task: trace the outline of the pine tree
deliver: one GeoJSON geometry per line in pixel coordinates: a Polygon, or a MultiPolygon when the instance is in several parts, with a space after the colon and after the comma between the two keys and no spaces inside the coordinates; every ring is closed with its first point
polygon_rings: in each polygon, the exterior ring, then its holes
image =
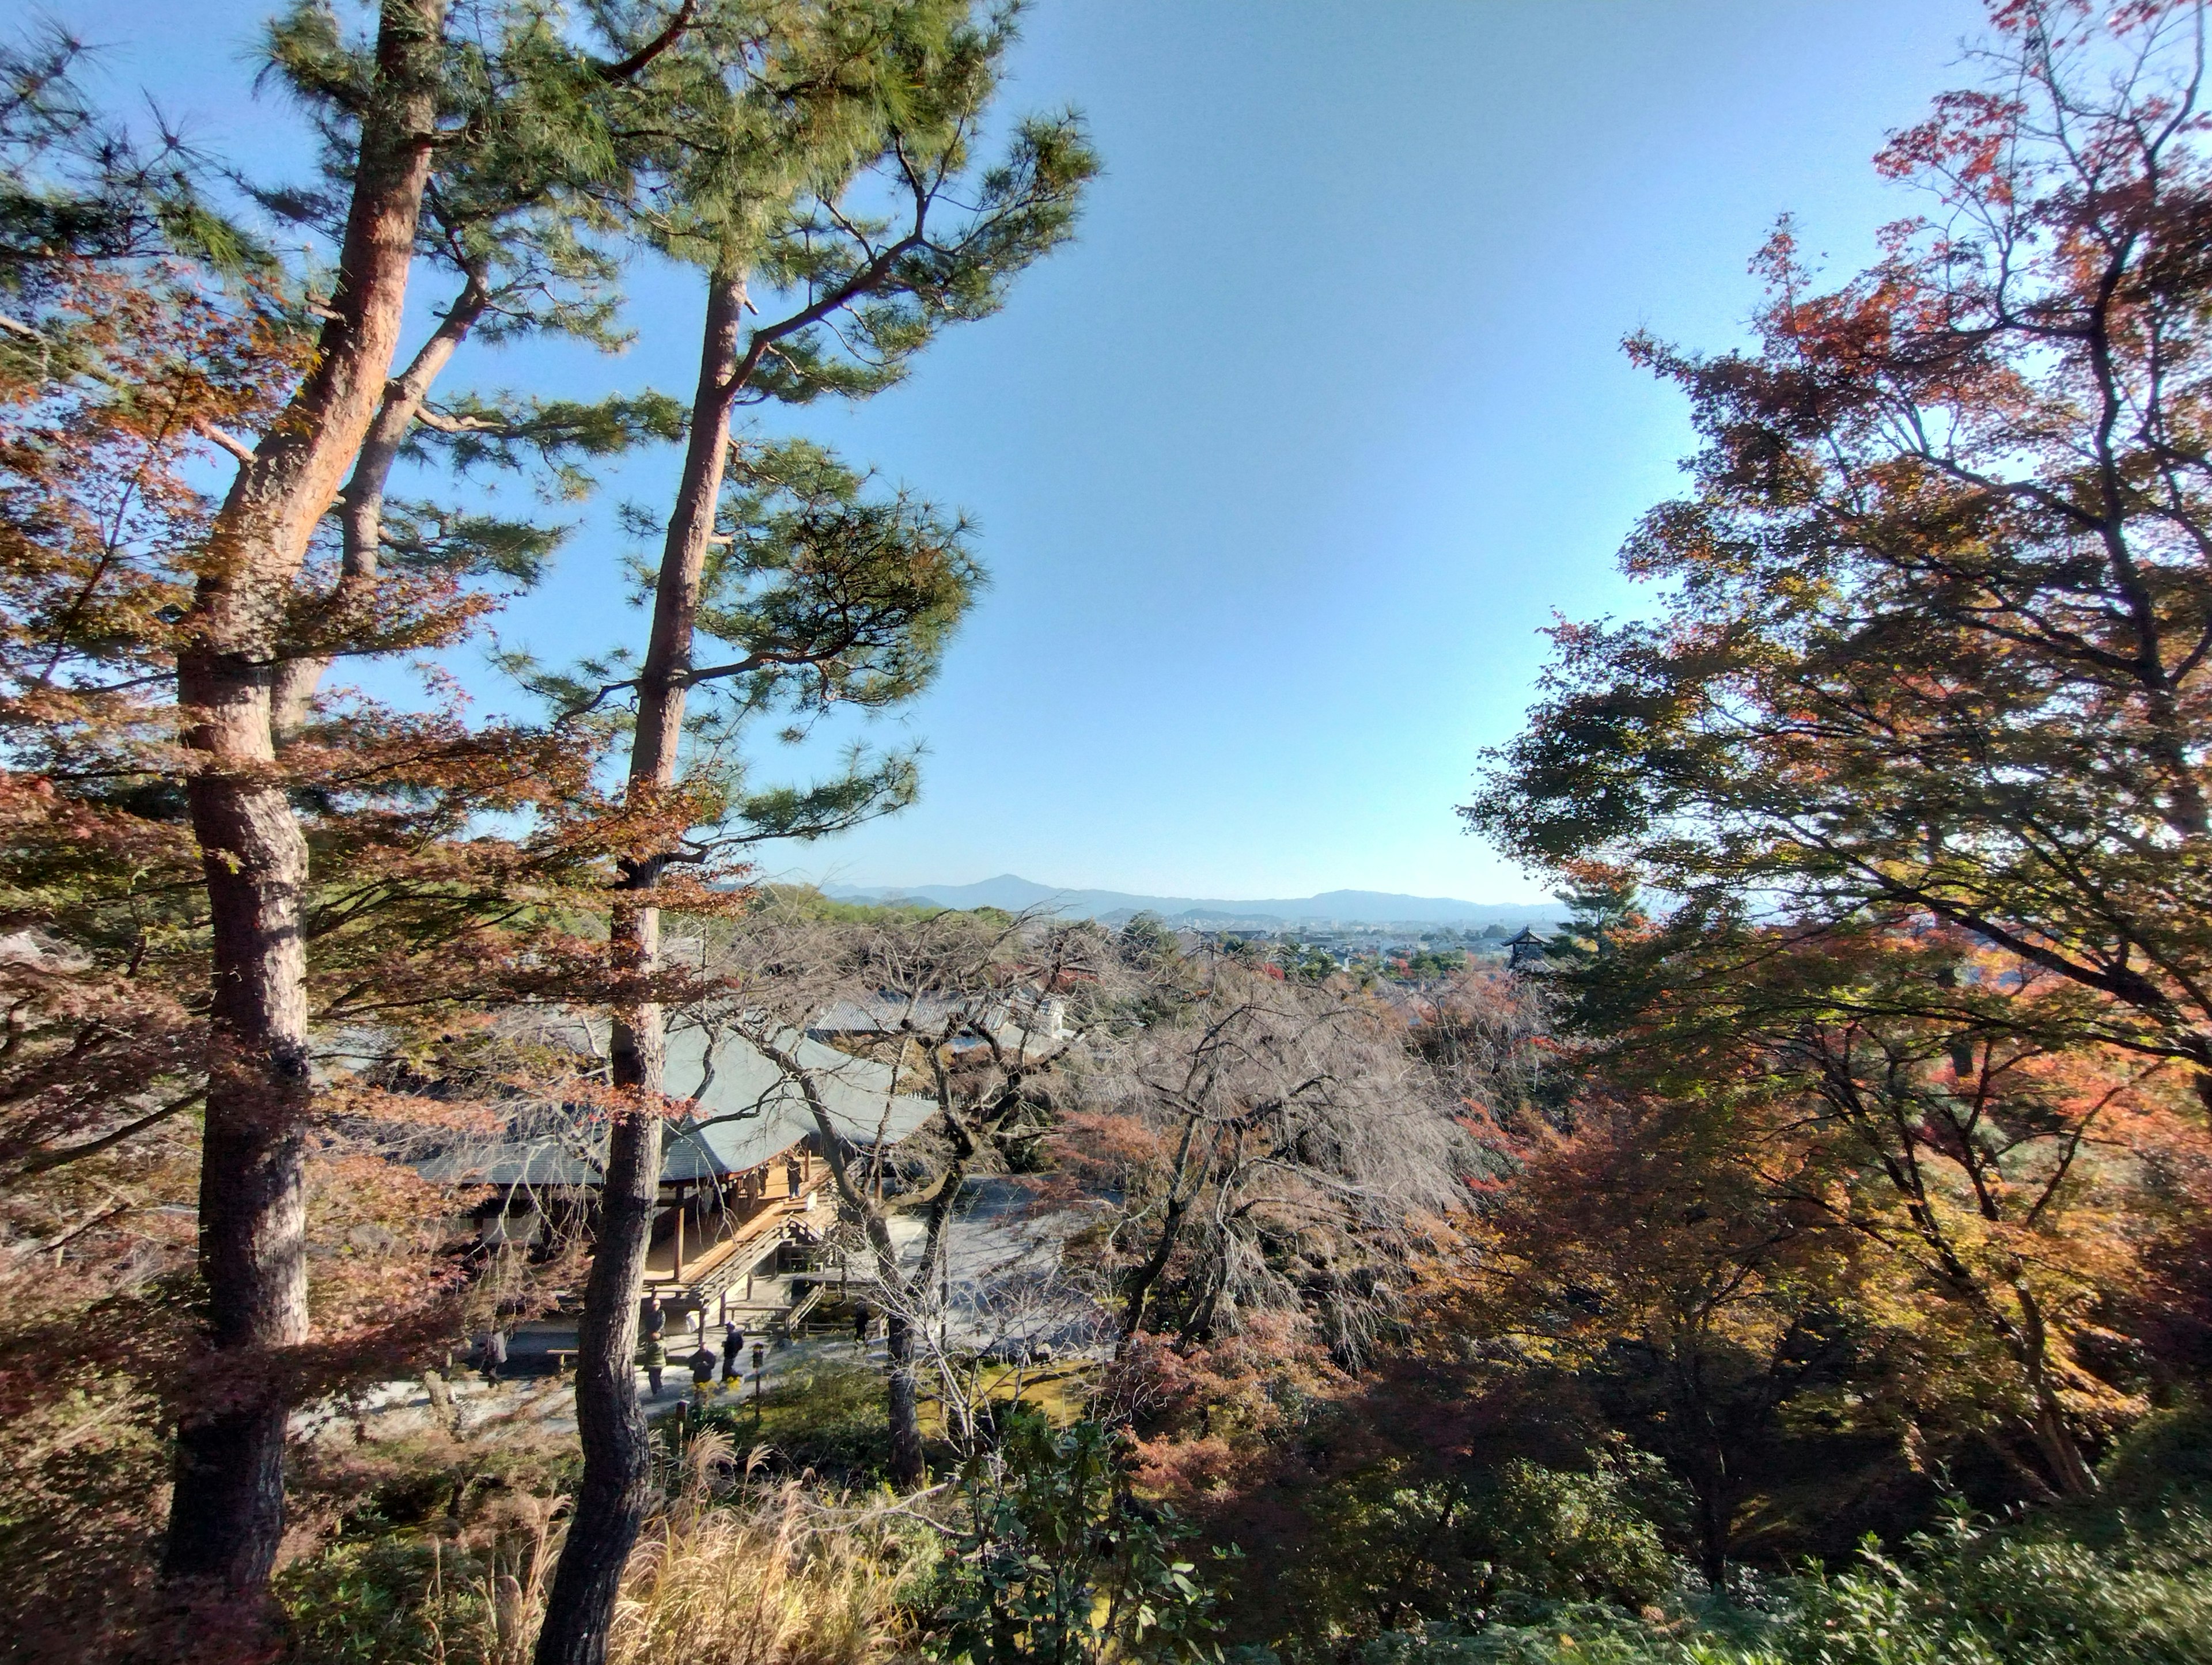
{"type": "MultiPolygon", "coordinates": [[[[179,146],[142,155],[72,89],[65,38],[10,54],[0,133],[17,166],[0,197],[6,290],[8,688],[11,919],[32,930],[15,970],[32,1030],[9,1064],[31,1114],[7,1128],[16,1181],[70,1173],[204,1105],[198,1174],[204,1352],[181,1394],[167,1573],[185,1595],[205,1585],[255,1603],[283,1528],[282,1449],[289,1405],[370,1359],[361,1337],[310,1357],[306,1276],[311,1024],[355,1025],[435,1010],[519,969],[483,932],[530,913],[516,888],[533,887],[542,916],[599,854],[589,836],[593,730],[471,732],[449,712],[405,717],[356,703],[311,732],[276,721],[274,694],[293,670],[305,692],[334,657],[450,645],[495,601],[470,580],[540,558],[557,532],[413,502],[381,513],[393,440],[434,421],[449,463],[544,466],[572,492],[589,484],[576,461],[674,425],[665,400],[594,406],[426,403],[431,378],[471,325],[606,335],[612,264],[580,238],[627,182],[605,119],[607,96],[681,36],[690,7],[592,58],[529,5],[486,4],[451,31],[442,4],[391,3],[368,49],[343,44],[325,12],[301,9],[271,30],[271,58],[321,115],[330,148],[324,189],[271,204],[330,232],[337,256],[328,294],[306,290],[209,207],[179,146]],[[388,382],[410,270],[426,241],[462,276],[461,296],[408,375],[388,382]],[[498,808],[540,811],[541,833],[520,842],[467,836],[473,815],[498,808]],[[355,480],[334,573],[316,556],[326,511],[349,471],[355,480]],[[219,507],[191,489],[189,469],[226,453],[239,471],[219,507]],[[309,944],[329,976],[310,985],[309,944]]],[[[528,970],[541,983],[563,962],[556,951],[528,970]]]]}
{"type": "MultiPolygon", "coordinates": [[[[181,623],[177,677],[183,743],[201,758],[188,783],[191,824],[204,860],[210,910],[213,1000],[199,1206],[208,1331],[216,1350],[263,1352],[303,1340],[307,1328],[303,1170],[310,1078],[301,902],[308,872],[306,839],[270,767],[274,759],[268,673],[291,586],[313,535],[372,422],[398,343],[419,210],[435,138],[445,0],[386,0],[380,15],[374,76],[364,108],[338,264],[311,370],[256,446],[236,445],[240,468],[208,532],[192,599],[181,623]]],[[[282,1532],[285,1396],[272,1390],[180,1425],[166,1566],[167,1576],[251,1591],[266,1580],[282,1532]]]]}
{"type": "Polygon", "coordinates": [[[651,246],[702,272],[708,304],[682,474],[653,577],[652,627],[637,671],[592,691],[592,701],[628,694],[635,711],[626,799],[635,832],[609,926],[611,971],[636,992],[614,1010],[611,1081],[634,1107],[613,1118],[578,1357],[578,1415],[586,1466],[536,1656],[543,1665],[602,1660],[616,1588],[647,1499],[648,1451],[631,1367],[639,1294],[660,1170],[665,1020],[655,992],[663,907],[712,908],[715,856],[760,835],[823,832],[879,811],[910,793],[908,769],[874,766],[810,794],[744,793],[726,769],[683,770],[681,753],[692,690],[725,683],[738,690],[726,721],[795,696],[801,705],[893,703],[919,688],[976,579],[960,527],[913,501],[868,497],[859,477],[804,447],[751,446],[733,483],[732,417],[741,404],[863,396],[892,384],[941,326],[995,311],[1010,277],[1068,234],[1079,190],[1096,166],[1072,118],[1024,124],[1000,166],[976,169],[970,149],[1009,38],[1002,21],[976,24],[963,3],[887,3],[712,11],[638,88],[673,139],[635,225],[651,246]],[[699,664],[701,635],[736,650],[726,663],[699,664]],[[735,845],[690,835],[736,817],[735,845]]]}

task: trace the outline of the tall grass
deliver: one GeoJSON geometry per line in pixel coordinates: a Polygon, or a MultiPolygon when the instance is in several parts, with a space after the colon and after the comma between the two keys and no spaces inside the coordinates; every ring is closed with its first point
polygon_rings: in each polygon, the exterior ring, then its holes
{"type": "Polygon", "coordinates": [[[901,1595],[908,1584],[919,1547],[876,1520],[830,1515],[793,1480],[736,1504],[712,1501],[712,1476],[730,1466],[733,1453],[726,1436],[704,1432],[690,1442],[684,1487],[632,1555],[610,1638],[612,1665],[869,1665],[901,1639],[901,1595]]]}
{"type": "MultiPolygon", "coordinates": [[[[727,1437],[709,1431],[689,1441],[660,1511],[649,1522],[626,1570],[610,1638],[610,1665],[872,1665],[906,1640],[905,1599],[933,1564],[933,1536],[892,1510],[836,1504],[794,1480],[761,1486],[756,1468],[741,1468],[727,1437]]],[[[306,1665],[528,1665],[563,1536],[555,1519],[565,1498],[507,1490],[446,1530],[404,1529],[335,1545],[288,1572],[282,1583],[294,1630],[290,1660],[306,1665]]]]}

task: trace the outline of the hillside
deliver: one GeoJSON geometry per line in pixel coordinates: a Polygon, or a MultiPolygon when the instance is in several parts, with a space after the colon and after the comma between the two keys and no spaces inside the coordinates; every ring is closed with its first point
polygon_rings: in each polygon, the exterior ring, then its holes
{"type": "Polygon", "coordinates": [[[1528,904],[1488,903],[1361,890],[1336,890],[1300,898],[1227,899],[1185,897],[1049,886],[1007,873],[972,884],[885,886],[823,885],[823,894],[840,900],[878,902],[911,898],[955,909],[989,906],[1018,912],[1042,908],[1070,917],[1092,917],[1115,923],[1140,911],[1180,922],[1270,925],[1310,924],[1439,925],[1467,926],[1542,924],[1559,920],[1563,910],[1555,903],[1528,904]]]}

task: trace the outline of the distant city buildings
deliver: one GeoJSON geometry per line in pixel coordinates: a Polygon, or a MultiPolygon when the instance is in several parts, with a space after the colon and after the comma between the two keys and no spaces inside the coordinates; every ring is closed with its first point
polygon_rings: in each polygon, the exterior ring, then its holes
{"type": "Polygon", "coordinates": [[[1431,924],[1383,925],[1328,921],[1270,927],[1211,922],[1175,931],[1184,952],[1212,951],[1259,956],[1285,964],[1324,957],[1338,968],[1401,982],[1424,982],[1448,975],[1467,965],[1519,966],[1542,958],[1542,939],[1532,927],[1510,936],[1504,925],[1447,927],[1431,924]]]}

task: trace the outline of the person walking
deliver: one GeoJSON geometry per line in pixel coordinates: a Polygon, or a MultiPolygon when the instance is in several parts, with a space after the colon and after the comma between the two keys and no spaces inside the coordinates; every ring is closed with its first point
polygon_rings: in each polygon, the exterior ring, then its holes
{"type": "Polygon", "coordinates": [[[722,1378],[726,1383],[738,1382],[742,1375],[742,1356],[744,1341],[744,1334],[741,1327],[733,1321],[726,1324],[721,1346],[722,1378]]]}
{"type": "Polygon", "coordinates": [[[657,1401],[663,1393],[663,1375],[666,1364],[666,1356],[659,1332],[656,1330],[647,1334],[638,1350],[637,1363],[647,1371],[652,1397],[657,1401]]]}
{"type": "Polygon", "coordinates": [[[484,1382],[488,1389],[496,1389],[501,1370],[507,1362],[508,1353],[507,1339],[503,1332],[495,1325],[479,1336],[477,1345],[478,1363],[484,1382]]]}
{"type": "Polygon", "coordinates": [[[711,1389],[715,1378],[715,1359],[714,1355],[702,1343],[687,1361],[691,1373],[694,1394],[703,1402],[711,1389]]]}

